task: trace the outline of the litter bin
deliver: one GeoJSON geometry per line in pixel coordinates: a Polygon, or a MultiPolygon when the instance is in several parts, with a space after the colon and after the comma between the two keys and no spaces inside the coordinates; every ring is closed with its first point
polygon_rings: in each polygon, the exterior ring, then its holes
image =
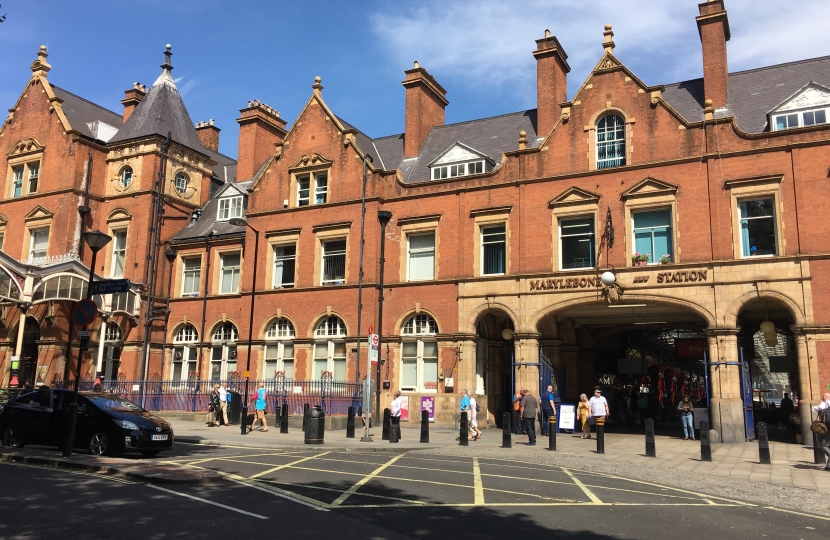
{"type": "Polygon", "coordinates": [[[308,409],[305,413],[304,418],[305,422],[304,440],[305,444],[324,444],[324,436],[325,414],[318,405],[308,409]]]}
{"type": "Polygon", "coordinates": [[[228,402],[227,407],[227,412],[229,424],[234,425],[238,425],[240,421],[242,401],[241,393],[230,390],[227,395],[228,402]]]}

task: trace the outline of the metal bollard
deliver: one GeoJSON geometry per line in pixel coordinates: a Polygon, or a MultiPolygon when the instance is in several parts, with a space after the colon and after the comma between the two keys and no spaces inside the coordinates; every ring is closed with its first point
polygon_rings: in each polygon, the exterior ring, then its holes
{"type": "Polygon", "coordinates": [[[769,446],[768,431],[767,424],[764,422],[759,422],[757,426],[757,436],[759,451],[759,460],[760,464],[771,464],[771,459],[769,446]]]}
{"type": "Polygon", "coordinates": [[[511,448],[512,446],[511,418],[512,414],[507,412],[503,414],[503,439],[502,448],[511,448]]]}
{"type": "Polygon", "coordinates": [[[385,408],[383,413],[382,436],[382,440],[390,440],[391,416],[391,412],[389,408],[385,408]]]}
{"type": "Polygon", "coordinates": [[[825,464],[825,456],[821,449],[821,442],[817,433],[813,433],[813,442],[814,464],[825,464]]]}
{"type": "Polygon", "coordinates": [[[709,423],[706,421],[700,421],[700,432],[701,454],[701,461],[712,462],[711,446],[711,442],[709,436],[709,423]]]}
{"type": "Polygon", "coordinates": [[[281,408],[280,423],[280,433],[288,434],[288,407],[287,403],[283,403],[281,408]]]}
{"type": "Polygon", "coordinates": [[[552,451],[556,451],[556,416],[554,415],[549,417],[548,422],[549,446],[548,450],[552,451]]]}
{"type": "Polygon", "coordinates": [[[309,409],[310,408],[310,404],[305,402],[303,412],[303,421],[302,428],[303,432],[305,432],[306,426],[306,422],[305,417],[306,419],[306,414],[305,414],[309,409]]]}
{"type": "Polygon", "coordinates": [[[645,420],[645,430],[646,452],[646,457],[656,457],[655,432],[654,420],[650,418],[645,420]]]}
{"type": "Polygon", "coordinates": [[[355,410],[353,406],[348,408],[347,422],[346,431],[346,438],[355,438],[355,410]]]}
{"type": "Polygon", "coordinates": [[[459,445],[464,446],[468,446],[468,438],[469,432],[467,416],[467,412],[465,411],[461,413],[460,426],[459,445]]]}
{"type": "Polygon", "coordinates": [[[604,430],[605,416],[602,417],[597,417],[596,422],[597,448],[597,454],[605,454],[604,443],[604,430]]]}
{"type": "Polygon", "coordinates": [[[425,410],[422,410],[421,415],[421,426],[420,443],[429,443],[429,412],[425,410]]]}

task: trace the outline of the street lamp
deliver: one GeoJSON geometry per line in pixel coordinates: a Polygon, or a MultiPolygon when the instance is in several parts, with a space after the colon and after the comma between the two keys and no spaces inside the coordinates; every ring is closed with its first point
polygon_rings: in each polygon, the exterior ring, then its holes
{"type": "MultiPolygon", "coordinates": [[[[69,407],[69,418],[68,433],[65,447],[63,451],[63,457],[71,457],[78,412],[78,396],[83,352],[83,348],[79,347],[78,357],[73,394],[73,400],[69,407]]],[[[108,235],[102,232],[96,230],[83,233],[84,240],[89,247],[92,253],[91,263],[89,269],[89,275],[86,299],[91,299],[92,295],[92,285],[94,281],[94,270],[96,262],[97,253],[110,242],[112,238],[108,235]]]]}
{"type": "Polygon", "coordinates": [[[230,225],[248,227],[255,233],[255,242],[253,268],[253,274],[249,324],[249,335],[247,347],[247,366],[245,372],[245,379],[244,396],[242,404],[241,413],[240,428],[243,435],[247,434],[248,391],[250,371],[252,341],[253,337],[253,325],[256,289],[256,283],[258,252],[258,237],[259,231],[251,226],[244,218],[233,218],[229,220],[230,225]]]}

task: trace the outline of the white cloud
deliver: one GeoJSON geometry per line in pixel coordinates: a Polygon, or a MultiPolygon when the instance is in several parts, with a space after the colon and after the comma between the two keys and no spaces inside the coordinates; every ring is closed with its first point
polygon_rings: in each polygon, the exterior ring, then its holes
{"type": "MultiPolygon", "coordinates": [[[[701,51],[695,18],[698,14],[697,0],[530,0],[519,3],[500,0],[429,1],[417,8],[406,8],[407,4],[391,3],[384,6],[371,20],[372,29],[387,51],[395,69],[408,69],[416,58],[440,80],[463,80],[466,86],[486,90],[510,91],[510,87],[525,88],[535,80],[534,40],[543,37],[545,28],[550,28],[568,54],[572,71],[569,77],[570,95],[586,77],[602,54],[603,24],[613,23],[617,56],[649,84],[668,83],[701,76],[701,51]]],[[[732,37],[728,45],[729,65],[731,71],[830,54],[830,35],[823,29],[825,19],[814,15],[828,12],[829,0],[800,0],[795,10],[791,0],[726,0],[732,37]]]]}

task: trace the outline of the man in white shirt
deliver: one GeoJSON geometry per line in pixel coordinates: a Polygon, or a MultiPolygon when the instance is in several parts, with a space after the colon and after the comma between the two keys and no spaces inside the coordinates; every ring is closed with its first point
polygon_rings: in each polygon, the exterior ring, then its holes
{"type": "Polygon", "coordinates": [[[227,413],[227,396],[228,398],[227,382],[223,382],[220,387],[219,390],[220,410],[221,414],[219,416],[219,425],[225,426],[229,425],[227,413]]]}
{"type": "Polygon", "coordinates": [[[400,421],[402,406],[401,393],[399,389],[394,392],[394,398],[390,405],[391,420],[390,437],[390,443],[396,443],[400,441],[400,421]]]}
{"type": "Polygon", "coordinates": [[[610,416],[610,410],[606,399],[601,394],[601,390],[597,388],[595,391],[594,395],[589,401],[589,406],[591,410],[591,415],[595,418],[610,416]]]}
{"type": "MultiPolygon", "coordinates": [[[[823,420],[830,429],[830,392],[826,392],[822,397],[822,403],[812,408],[817,414],[817,419],[823,420]]],[[[827,455],[828,460],[824,470],[830,471],[830,430],[824,435],[818,437],[818,441],[821,446],[821,450],[827,455]]]]}

